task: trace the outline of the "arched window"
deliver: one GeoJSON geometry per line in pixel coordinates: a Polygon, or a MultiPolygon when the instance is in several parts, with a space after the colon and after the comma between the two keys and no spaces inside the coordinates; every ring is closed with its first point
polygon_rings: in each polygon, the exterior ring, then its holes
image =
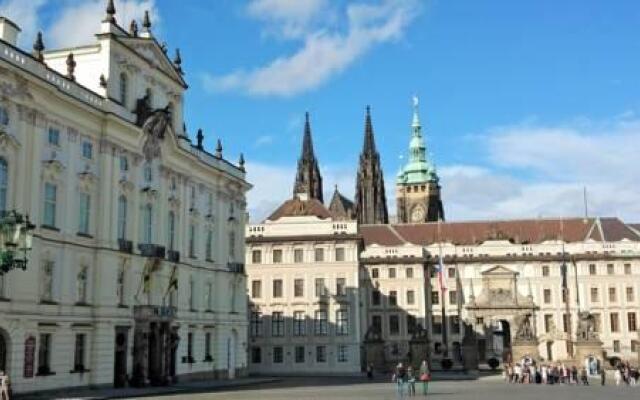
{"type": "Polygon", "coordinates": [[[172,211],[170,211],[168,217],[168,244],[169,250],[174,250],[175,236],[175,213],[172,211]]]}
{"type": "Polygon", "coordinates": [[[7,211],[7,203],[8,181],[8,165],[5,159],[0,158],[0,213],[7,211]]]}
{"type": "Polygon", "coordinates": [[[128,205],[126,197],[123,195],[121,195],[118,200],[118,214],[117,237],[122,240],[126,240],[127,214],[127,209],[128,205]]]}
{"type": "Polygon", "coordinates": [[[152,227],[153,219],[152,217],[153,213],[153,209],[151,204],[146,204],[143,209],[143,233],[142,242],[145,244],[152,244],[152,233],[153,225],[152,227]]]}
{"type": "Polygon", "coordinates": [[[127,105],[128,80],[127,76],[125,73],[121,73],[120,76],[120,88],[119,86],[120,94],[119,92],[120,97],[120,101],[123,106],[126,107],[127,105]]]}

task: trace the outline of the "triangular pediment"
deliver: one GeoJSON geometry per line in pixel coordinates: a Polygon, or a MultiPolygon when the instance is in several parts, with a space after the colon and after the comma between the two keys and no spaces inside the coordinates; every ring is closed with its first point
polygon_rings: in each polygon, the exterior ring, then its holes
{"type": "Polygon", "coordinates": [[[141,57],[143,58],[153,66],[176,81],[181,85],[187,87],[186,83],[180,73],[175,68],[173,64],[155,39],[147,38],[118,37],[118,40],[141,57]]]}
{"type": "Polygon", "coordinates": [[[510,269],[502,266],[495,266],[483,272],[482,273],[483,276],[490,275],[517,275],[517,273],[510,269]]]}

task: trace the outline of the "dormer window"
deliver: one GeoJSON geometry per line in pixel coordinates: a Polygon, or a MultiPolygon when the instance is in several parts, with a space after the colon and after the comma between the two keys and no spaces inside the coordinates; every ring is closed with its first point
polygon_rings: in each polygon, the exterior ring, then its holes
{"type": "Polygon", "coordinates": [[[58,146],[60,145],[60,133],[59,129],[52,127],[50,127],[48,131],[48,141],[49,145],[58,146]]]}
{"type": "Polygon", "coordinates": [[[3,106],[0,106],[0,126],[8,126],[9,124],[9,114],[7,108],[3,106]]]}
{"type": "Polygon", "coordinates": [[[82,156],[86,159],[92,159],[93,151],[93,146],[91,142],[85,141],[82,144],[82,156]]]}

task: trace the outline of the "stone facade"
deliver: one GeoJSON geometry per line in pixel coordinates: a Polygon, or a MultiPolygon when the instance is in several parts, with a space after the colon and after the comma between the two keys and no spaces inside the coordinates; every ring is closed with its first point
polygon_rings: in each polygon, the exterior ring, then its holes
{"type": "Polygon", "coordinates": [[[185,86],[179,56],[170,61],[147,25],[139,35],[127,32],[108,17],[103,23],[96,42],[84,47],[52,50],[32,56],[17,48],[15,35],[0,29],[0,171],[1,176],[0,206],[29,215],[37,225],[26,271],[12,271],[0,278],[0,368],[8,373],[16,392],[90,385],[162,384],[193,377],[231,377],[246,373],[247,310],[243,266],[246,181],[243,164],[235,165],[203,148],[201,138],[195,146],[185,136],[182,111],[185,86]]]}

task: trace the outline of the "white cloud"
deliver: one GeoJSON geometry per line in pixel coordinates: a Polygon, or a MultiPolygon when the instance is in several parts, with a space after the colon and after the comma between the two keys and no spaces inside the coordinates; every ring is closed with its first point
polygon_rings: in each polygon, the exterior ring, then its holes
{"type": "Polygon", "coordinates": [[[286,38],[294,38],[301,37],[321,14],[323,10],[327,10],[329,5],[327,0],[254,0],[249,3],[247,10],[248,15],[256,19],[262,20],[268,24],[267,29],[267,33],[279,34],[286,38]]]}
{"type": "MultiPolygon", "coordinates": [[[[64,8],[48,30],[48,39],[54,47],[66,47],[89,44],[93,42],[95,34],[100,31],[100,24],[105,14],[105,2],[101,0],[91,0],[89,1],[74,1],[64,8]]],[[[127,30],[131,19],[137,19],[140,23],[145,11],[149,9],[153,32],[157,34],[160,21],[154,0],[116,0],[116,19],[119,25],[127,30]]]]}
{"type": "Polygon", "coordinates": [[[254,143],[254,147],[260,147],[272,144],[274,140],[273,136],[269,135],[262,135],[256,139],[254,143]]]}
{"type": "Polygon", "coordinates": [[[21,28],[21,33],[19,37],[19,44],[25,47],[29,46],[34,41],[39,25],[38,13],[47,0],[5,0],[0,2],[0,15],[9,18],[21,28]]]}
{"type": "MultiPolygon", "coordinates": [[[[315,14],[301,14],[294,9],[285,7],[273,10],[269,18],[276,19],[283,27],[283,36],[300,37],[304,44],[294,53],[276,58],[266,65],[252,70],[241,69],[222,76],[203,75],[204,87],[211,91],[239,91],[258,96],[290,96],[316,88],[344,70],[377,45],[399,39],[415,16],[420,4],[415,0],[384,0],[374,4],[349,4],[346,9],[346,28],[343,32],[338,28],[320,27],[299,34],[293,33],[286,26],[300,27],[299,20],[311,17],[315,14]]],[[[274,3],[293,4],[293,1],[273,1],[274,3]]],[[[271,1],[256,1],[251,5],[267,3],[271,1]]]]}

